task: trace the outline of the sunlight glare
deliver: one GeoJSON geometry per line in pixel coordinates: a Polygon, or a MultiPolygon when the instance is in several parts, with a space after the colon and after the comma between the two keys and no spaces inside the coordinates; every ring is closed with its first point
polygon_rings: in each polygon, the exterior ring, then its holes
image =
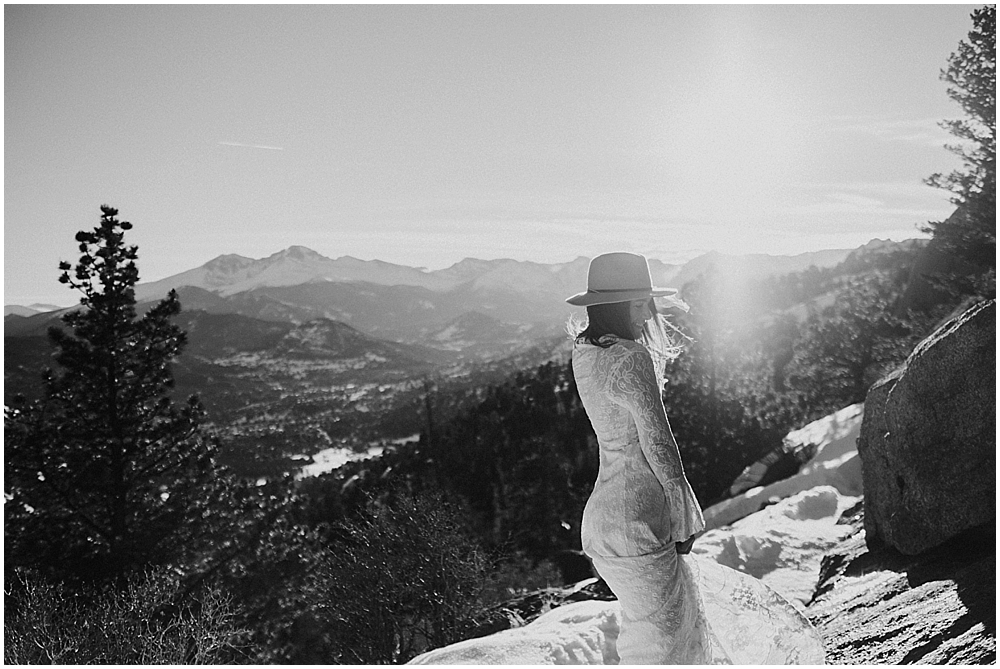
{"type": "Polygon", "coordinates": [[[702,75],[698,81],[675,92],[666,124],[663,150],[673,182],[672,189],[682,214],[731,228],[738,228],[768,217],[769,213],[780,207],[796,174],[796,165],[803,151],[803,129],[796,108],[799,101],[787,88],[783,78],[760,55],[760,47],[732,26],[720,26],[712,52],[712,58],[701,70],[702,75]]]}

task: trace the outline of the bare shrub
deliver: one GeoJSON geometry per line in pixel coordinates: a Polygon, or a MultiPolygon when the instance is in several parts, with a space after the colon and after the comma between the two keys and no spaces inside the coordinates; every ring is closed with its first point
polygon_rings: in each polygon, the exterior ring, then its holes
{"type": "Polygon", "coordinates": [[[95,593],[73,593],[59,583],[19,571],[15,582],[6,584],[4,608],[4,664],[190,664],[233,663],[245,658],[247,633],[237,624],[237,615],[228,596],[217,589],[207,588],[196,597],[182,598],[178,581],[171,575],[161,571],[126,578],[119,587],[108,586],[95,593]]]}
{"type": "Polygon", "coordinates": [[[327,637],[332,661],[362,664],[404,662],[423,651],[473,636],[479,624],[491,564],[486,552],[465,531],[456,508],[435,497],[402,497],[389,504],[373,503],[361,518],[345,524],[338,544],[330,550],[322,573],[316,575],[325,592],[324,603],[318,613],[327,637]]]}

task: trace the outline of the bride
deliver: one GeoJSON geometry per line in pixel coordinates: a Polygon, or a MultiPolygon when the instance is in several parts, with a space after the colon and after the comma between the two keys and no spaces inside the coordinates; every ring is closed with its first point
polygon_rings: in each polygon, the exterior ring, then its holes
{"type": "Polygon", "coordinates": [[[622,664],[785,664],[822,662],[822,646],[807,620],[793,607],[758,580],[689,554],[696,537],[705,527],[701,509],[686,477],[660,394],[665,363],[680,352],[677,331],[658,313],[654,298],[664,298],[674,306],[686,309],[673,290],[653,288],[645,257],[628,253],[609,253],[595,257],[589,266],[587,291],[566,299],[570,304],[587,307],[587,326],[574,332],[573,369],[579,394],[598,438],[601,469],[583,514],[582,545],[597,571],[618,598],[622,613],[617,649],[622,664]]]}

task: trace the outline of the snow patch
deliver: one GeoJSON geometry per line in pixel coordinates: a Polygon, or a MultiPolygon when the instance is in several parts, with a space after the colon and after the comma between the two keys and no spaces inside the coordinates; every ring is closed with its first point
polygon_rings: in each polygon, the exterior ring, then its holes
{"type": "Polygon", "coordinates": [[[616,646],[619,629],[620,606],[618,602],[596,601],[586,601],[565,605],[549,611],[525,626],[500,632],[485,638],[472,639],[428,652],[413,659],[409,664],[503,664],[526,665],[551,664],[619,664],[616,646]]]}
{"type": "Polygon", "coordinates": [[[782,511],[783,515],[792,520],[819,520],[831,518],[835,520],[839,509],[839,501],[840,497],[835,489],[828,487],[823,487],[808,491],[796,496],[787,503],[782,511]]]}
{"type": "Polygon", "coordinates": [[[451,325],[446,328],[434,336],[433,339],[439,341],[445,341],[451,339],[456,336],[459,332],[459,327],[455,325],[451,325]]]}
{"type": "MultiPolygon", "coordinates": [[[[323,474],[334,470],[351,461],[362,460],[381,455],[383,451],[383,446],[374,446],[363,452],[358,452],[348,448],[336,447],[324,449],[313,455],[311,457],[312,463],[302,467],[296,475],[296,479],[306,478],[323,474]]],[[[293,459],[309,459],[311,456],[297,455],[293,459]]]]}
{"type": "Polygon", "coordinates": [[[736,522],[729,528],[708,530],[696,540],[692,552],[713,559],[721,564],[758,578],[801,609],[811,599],[818,577],[822,557],[852,530],[849,526],[836,524],[843,511],[857,503],[859,497],[843,495],[833,486],[820,486],[796,494],[736,522]]]}
{"type": "Polygon", "coordinates": [[[856,441],[864,407],[862,402],[847,407],[813,422],[797,430],[788,433],[783,441],[788,445],[798,447],[813,444],[818,446],[817,452],[811,462],[831,459],[850,450],[856,450],[856,441]]]}

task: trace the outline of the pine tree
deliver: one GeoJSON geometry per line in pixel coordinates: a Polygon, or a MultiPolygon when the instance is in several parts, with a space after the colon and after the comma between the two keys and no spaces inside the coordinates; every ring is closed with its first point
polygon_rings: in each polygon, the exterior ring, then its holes
{"type": "Polygon", "coordinates": [[[996,247],[995,239],[996,227],[995,197],[996,193],[996,118],[995,102],[996,88],[995,5],[988,5],[972,12],[973,28],[954,54],[950,56],[947,69],[942,71],[941,78],[950,84],[947,91],[950,98],[959,104],[965,113],[965,118],[945,121],[941,125],[961,142],[947,147],[962,158],[963,168],[947,174],[934,174],[926,180],[929,185],[947,190],[953,194],[952,201],[958,207],[954,215],[943,221],[929,223],[925,228],[944,249],[964,261],[975,275],[971,283],[958,277],[951,277],[949,281],[963,292],[976,292],[990,296],[995,294],[996,247]]]}
{"type": "Polygon", "coordinates": [[[180,566],[212,540],[210,519],[221,490],[214,460],[217,445],[200,427],[203,411],[195,396],[177,406],[168,394],[172,386],[171,363],[185,345],[185,334],[170,320],[181,308],[174,291],[140,317],[136,314],[137,247],[125,245],[124,237],[131,224],[117,219],[117,209],[103,205],[100,224],[91,231],[76,234],[81,255],[75,269],[67,262],[60,263],[60,281],[81,292],[80,307],[62,318],[71,333],[52,327],[49,332],[61,372],[45,371],[42,400],[30,403],[18,398],[5,410],[5,555],[7,567],[27,567],[61,578],[88,582],[118,575],[140,566],[157,565],[180,566]]]}
{"type": "Polygon", "coordinates": [[[896,316],[894,307],[899,300],[905,275],[899,272],[876,272],[850,278],[836,296],[835,302],[821,311],[812,313],[805,324],[788,370],[790,384],[803,393],[809,406],[823,413],[839,409],[847,405],[864,401],[871,385],[902,362],[926,332],[928,325],[927,317],[896,316]]]}

